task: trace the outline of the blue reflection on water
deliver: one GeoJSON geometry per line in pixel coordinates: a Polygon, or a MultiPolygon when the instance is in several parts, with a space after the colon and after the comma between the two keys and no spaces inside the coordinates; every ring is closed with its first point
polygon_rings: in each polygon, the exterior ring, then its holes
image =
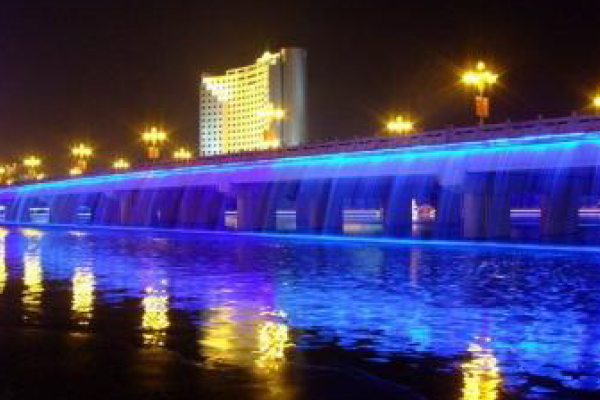
{"type": "MultiPolygon", "coordinates": [[[[334,343],[346,349],[369,349],[390,360],[407,356],[425,359],[432,356],[445,357],[456,363],[468,356],[475,343],[485,342],[485,357],[495,360],[504,388],[519,387],[532,375],[550,378],[569,388],[600,390],[600,254],[551,250],[474,247],[441,247],[368,242],[327,242],[250,236],[146,233],[10,230],[1,234],[5,286],[11,280],[23,279],[35,258],[37,286],[44,287],[41,281],[72,281],[83,265],[94,281],[92,297],[106,304],[117,304],[127,298],[148,297],[148,288],[163,284],[168,293],[167,307],[187,313],[201,331],[200,347],[205,345],[216,324],[235,324],[235,328],[223,330],[232,337],[211,340],[226,347],[216,350],[247,357],[246,347],[255,346],[256,338],[247,341],[246,336],[255,334],[265,314],[285,312],[288,326],[297,332],[296,341],[299,349],[320,348],[334,343]]],[[[34,312],[50,312],[40,304],[43,298],[37,296],[34,312]]],[[[91,305],[86,308],[86,321],[93,320],[91,305]]],[[[171,324],[168,331],[175,335],[178,327],[171,324]]],[[[207,347],[204,355],[215,353],[207,347]]],[[[31,314],[33,305],[23,310],[31,314]]],[[[220,357],[232,363],[232,357],[220,357]]]]}

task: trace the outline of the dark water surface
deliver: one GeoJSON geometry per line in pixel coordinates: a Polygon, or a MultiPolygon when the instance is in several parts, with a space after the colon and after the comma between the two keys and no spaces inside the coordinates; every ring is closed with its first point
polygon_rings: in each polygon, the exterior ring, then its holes
{"type": "Polygon", "coordinates": [[[448,399],[600,399],[600,253],[592,251],[565,251],[549,248],[507,248],[404,245],[366,241],[302,240],[229,234],[169,233],[148,231],[0,229],[0,399],[56,398],[61,399],[448,399]]]}

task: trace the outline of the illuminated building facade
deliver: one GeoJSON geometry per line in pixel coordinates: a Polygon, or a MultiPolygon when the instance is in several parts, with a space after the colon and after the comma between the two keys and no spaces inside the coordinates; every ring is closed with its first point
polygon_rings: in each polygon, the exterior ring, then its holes
{"type": "Polygon", "coordinates": [[[202,156],[273,148],[295,146],[305,142],[306,134],[306,51],[298,48],[285,48],[276,53],[266,52],[252,64],[248,66],[227,70],[224,75],[214,75],[202,74],[200,85],[199,132],[199,151],[202,156]]]}

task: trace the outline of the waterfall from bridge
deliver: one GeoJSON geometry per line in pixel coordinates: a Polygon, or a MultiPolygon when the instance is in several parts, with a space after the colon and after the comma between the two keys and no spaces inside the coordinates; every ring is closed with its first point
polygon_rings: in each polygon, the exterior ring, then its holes
{"type": "Polygon", "coordinates": [[[463,236],[467,238],[509,238],[517,220],[539,226],[540,236],[563,237],[577,233],[582,219],[596,218],[596,206],[600,193],[597,177],[599,161],[599,125],[592,131],[576,132],[450,143],[316,154],[286,155],[268,159],[236,158],[227,162],[174,167],[36,183],[0,189],[0,218],[6,223],[83,225],[274,232],[279,231],[321,234],[355,234],[359,232],[397,237],[424,236],[463,236]]]}

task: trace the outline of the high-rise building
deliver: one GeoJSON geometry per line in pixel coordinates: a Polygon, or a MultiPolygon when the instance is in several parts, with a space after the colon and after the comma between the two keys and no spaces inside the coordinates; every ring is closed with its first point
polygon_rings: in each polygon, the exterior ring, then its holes
{"type": "Polygon", "coordinates": [[[276,53],[266,52],[252,64],[248,66],[227,70],[224,75],[202,74],[200,85],[199,131],[199,154],[206,155],[294,146],[305,142],[306,136],[306,51],[299,48],[284,48],[276,53]]]}

